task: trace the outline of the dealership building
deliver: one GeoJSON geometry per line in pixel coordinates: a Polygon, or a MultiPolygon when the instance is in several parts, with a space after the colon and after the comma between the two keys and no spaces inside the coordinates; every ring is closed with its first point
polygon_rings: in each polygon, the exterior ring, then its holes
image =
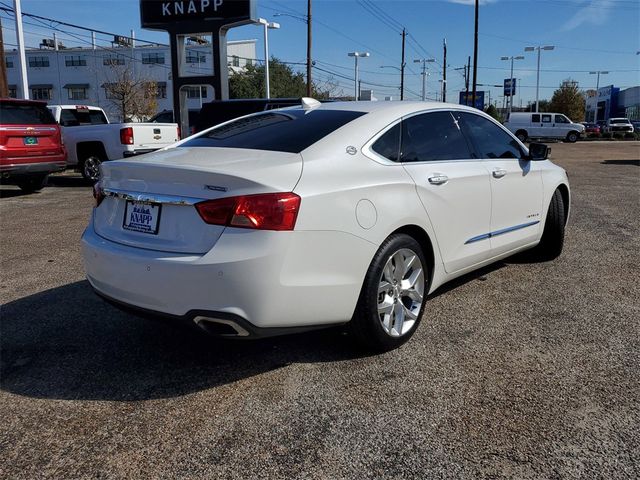
{"type": "Polygon", "coordinates": [[[640,85],[622,90],[612,85],[603,87],[596,90],[590,90],[586,95],[586,121],[592,122],[596,121],[595,114],[597,108],[597,120],[605,120],[615,117],[625,117],[634,120],[640,120],[640,85]]]}
{"type": "MultiPolygon", "coordinates": [[[[113,121],[122,121],[106,87],[120,77],[125,69],[133,80],[153,82],[157,84],[156,97],[158,112],[173,109],[171,71],[171,58],[169,46],[159,45],[139,46],[135,45],[117,46],[112,47],[64,48],[57,50],[53,48],[27,49],[26,53],[27,71],[30,98],[45,101],[51,104],[92,105],[102,107],[113,121]]],[[[212,45],[195,43],[187,47],[183,65],[191,75],[210,75],[212,70],[212,45]]],[[[256,62],[256,40],[228,41],[228,67],[230,72],[241,72],[246,66],[256,62]]],[[[14,50],[5,50],[9,96],[16,98],[22,97],[18,51],[14,50]]],[[[204,87],[186,87],[188,109],[195,109],[214,98],[212,86],[204,87]]]]}

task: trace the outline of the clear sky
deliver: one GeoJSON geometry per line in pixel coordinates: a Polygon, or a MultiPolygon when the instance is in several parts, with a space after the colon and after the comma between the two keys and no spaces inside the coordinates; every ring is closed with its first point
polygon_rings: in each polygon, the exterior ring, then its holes
{"type": "MultiPolygon", "coordinates": [[[[593,70],[606,70],[610,73],[601,77],[600,86],[613,85],[623,88],[640,84],[640,16],[640,0],[481,0],[479,26],[478,84],[499,84],[509,76],[509,62],[500,60],[501,56],[525,55],[526,59],[516,61],[514,75],[520,87],[515,104],[535,99],[536,69],[536,53],[524,53],[524,47],[530,45],[556,45],[555,51],[542,51],[540,99],[548,98],[564,79],[571,78],[579,82],[581,88],[595,88],[597,76],[587,73],[593,70]]],[[[417,58],[434,57],[438,62],[429,64],[428,96],[434,98],[442,73],[442,42],[446,37],[448,49],[448,100],[455,101],[464,84],[461,68],[473,52],[473,31],[474,15],[473,0],[415,0],[411,1],[355,0],[313,0],[313,58],[324,71],[314,70],[317,80],[334,82],[349,95],[353,90],[353,59],[346,56],[349,51],[368,51],[372,56],[361,60],[361,80],[383,86],[371,86],[376,96],[392,95],[399,99],[400,76],[397,70],[380,66],[400,66],[401,37],[397,30],[404,26],[410,34],[407,44],[407,98],[417,98],[421,90],[420,66],[412,61],[417,58]]],[[[133,28],[138,38],[168,43],[167,33],[140,29],[138,0],[22,0],[23,11],[126,36],[133,28]]],[[[270,54],[288,62],[304,62],[306,57],[306,24],[298,16],[306,13],[306,0],[257,0],[259,16],[281,23],[281,30],[270,31],[270,54]]],[[[257,57],[263,59],[262,30],[255,26],[244,26],[231,31],[228,39],[258,38],[257,57]]],[[[45,26],[25,25],[28,46],[37,45],[42,37],[52,35],[45,26]]],[[[14,43],[14,25],[4,12],[2,18],[6,43],[14,43]]],[[[86,45],[76,37],[60,34],[66,45],[86,45]]],[[[491,89],[492,100],[501,95],[501,88],[491,89]]],[[[1,0],[5,4],[13,5],[12,0],[1,0]]],[[[302,71],[304,66],[293,66],[302,71]]]]}

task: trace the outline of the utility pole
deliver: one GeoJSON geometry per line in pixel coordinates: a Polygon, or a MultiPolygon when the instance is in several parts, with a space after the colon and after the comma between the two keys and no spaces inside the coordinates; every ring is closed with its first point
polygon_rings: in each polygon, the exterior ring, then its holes
{"type": "Polygon", "coordinates": [[[312,67],[311,53],[312,49],[312,9],[311,0],[308,0],[307,5],[307,57],[306,61],[307,79],[307,97],[312,97],[312,75],[311,71],[312,67]]]}
{"type": "Polygon", "coordinates": [[[422,101],[426,101],[426,84],[427,76],[430,75],[427,71],[426,67],[426,63],[433,62],[435,62],[435,59],[426,59],[422,58],[424,59],[414,59],[414,63],[422,63],[422,73],[421,71],[422,79],[422,93],[421,97],[422,101]]]}
{"type": "Polygon", "coordinates": [[[21,5],[20,0],[14,0],[14,11],[16,27],[16,35],[19,53],[18,57],[19,59],[21,76],[22,96],[25,99],[29,100],[29,94],[26,59],[22,20],[21,5]]]}
{"type": "Polygon", "coordinates": [[[401,102],[404,98],[404,81],[405,59],[405,43],[406,31],[403,27],[402,36],[402,47],[401,70],[401,76],[400,97],[401,102]]]}
{"type": "Polygon", "coordinates": [[[477,67],[478,45],[478,29],[479,7],[479,0],[475,0],[475,9],[474,42],[474,68],[473,75],[472,98],[472,106],[475,107],[476,101],[477,77],[477,67]]]}
{"type": "Polygon", "coordinates": [[[442,98],[442,102],[446,102],[446,78],[447,56],[447,50],[446,39],[447,38],[443,39],[443,65],[442,98]]]}
{"type": "Polygon", "coordinates": [[[8,87],[4,48],[1,20],[0,18],[0,97],[4,98],[8,97],[8,87]]]}
{"type": "Polygon", "coordinates": [[[548,46],[525,47],[524,51],[529,52],[537,50],[537,66],[536,89],[536,101],[535,112],[537,113],[539,110],[539,89],[540,67],[540,62],[541,50],[554,50],[555,46],[547,45],[548,46]]]}

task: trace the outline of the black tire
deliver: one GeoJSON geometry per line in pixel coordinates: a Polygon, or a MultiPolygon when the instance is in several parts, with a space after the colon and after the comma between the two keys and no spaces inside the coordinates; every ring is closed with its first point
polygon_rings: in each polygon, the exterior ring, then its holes
{"type": "Polygon", "coordinates": [[[579,134],[577,132],[573,131],[571,132],[569,132],[566,137],[566,141],[570,143],[575,143],[578,139],[579,138],[579,134]]]}
{"type": "Polygon", "coordinates": [[[18,187],[25,193],[32,193],[40,190],[46,186],[48,175],[34,175],[17,182],[18,187]]]}
{"type": "MultiPolygon", "coordinates": [[[[349,331],[357,342],[368,350],[379,352],[384,352],[397,348],[409,340],[416,330],[420,322],[425,306],[428,289],[428,265],[420,244],[411,236],[404,234],[393,234],[385,240],[376,253],[366,274],[353,318],[349,324],[349,331]],[[379,288],[384,279],[383,272],[388,262],[392,262],[395,255],[403,255],[408,253],[407,260],[412,252],[419,259],[422,269],[422,276],[418,275],[419,280],[415,282],[416,287],[422,294],[421,305],[415,304],[409,296],[401,297],[393,296],[386,291],[380,295],[379,288]],[[390,304],[393,311],[390,315],[388,321],[389,329],[393,330],[393,325],[397,325],[395,318],[396,305],[402,310],[401,316],[404,320],[406,331],[402,331],[403,322],[399,322],[402,333],[394,335],[386,331],[378,309],[381,296],[396,303],[390,304]],[[407,311],[412,313],[408,316],[407,311]]],[[[417,265],[414,260],[412,265],[407,271],[408,278],[417,271],[417,265]]],[[[394,285],[389,284],[390,292],[394,289],[394,285]]],[[[400,291],[395,289],[395,296],[400,291]]]]}
{"type": "Polygon", "coordinates": [[[516,132],[516,136],[523,144],[528,139],[528,135],[526,131],[522,130],[520,130],[516,132]]]}
{"type": "Polygon", "coordinates": [[[544,226],[542,237],[540,242],[531,252],[532,258],[538,261],[550,261],[556,259],[562,253],[564,242],[566,218],[564,204],[564,200],[560,191],[556,190],[553,195],[549,207],[544,226]]]}
{"type": "Polygon", "coordinates": [[[91,153],[81,160],[79,164],[79,169],[82,175],[85,179],[94,183],[98,181],[100,177],[99,168],[100,164],[106,160],[101,154],[97,153],[91,153]]]}

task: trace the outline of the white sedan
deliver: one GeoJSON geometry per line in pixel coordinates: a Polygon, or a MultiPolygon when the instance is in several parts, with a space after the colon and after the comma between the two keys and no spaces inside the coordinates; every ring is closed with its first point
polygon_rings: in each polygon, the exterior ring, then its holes
{"type": "Polygon", "coordinates": [[[480,111],[454,104],[411,102],[348,102],[323,104],[304,98],[301,106],[250,115],[221,124],[154,154],[102,164],[102,178],[95,188],[96,206],[82,240],[87,278],[97,293],[116,304],[183,319],[217,335],[242,337],[263,336],[347,323],[355,339],[379,352],[399,346],[411,337],[423,316],[428,294],[456,277],[529,248],[540,261],[556,258],[562,251],[565,225],[569,216],[570,192],[566,172],[548,160],[548,147],[535,143],[528,149],[504,127],[480,111]]]}

